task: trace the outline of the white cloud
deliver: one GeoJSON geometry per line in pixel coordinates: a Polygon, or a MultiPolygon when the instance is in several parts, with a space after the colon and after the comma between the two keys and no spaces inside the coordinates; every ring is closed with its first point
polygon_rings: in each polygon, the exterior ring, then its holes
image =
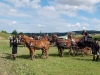
{"type": "Polygon", "coordinates": [[[18,22],[14,21],[13,20],[12,24],[16,24],[18,22]]]}
{"type": "MultiPolygon", "coordinates": [[[[71,10],[75,11],[78,10],[84,10],[90,12],[90,11],[93,12],[95,8],[94,4],[99,3],[100,1],[100,0],[72,0],[74,1],[68,0],[55,0],[55,3],[58,7],[60,4],[61,8],[67,9],[69,9],[66,11],[71,10]],[[63,6],[64,6],[64,7],[63,8],[63,6]]],[[[62,9],[62,10],[63,10],[64,9],[62,9]]]]}
{"type": "MultiPolygon", "coordinates": [[[[96,6],[93,6],[100,1],[100,0],[69,0],[54,0],[56,1],[50,4],[51,5],[42,6],[40,2],[46,0],[5,0],[7,3],[0,2],[0,16],[4,16],[2,17],[6,19],[2,21],[0,21],[0,24],[8,25],[12,27],[14,30],[14,28],[20,31],[21,31],[22,27],[24,27],[24,30],[22,31],[28,32],[26,31],[34,32],[45,31],[51,32],[60,31],[58,32],[63,31],[61,32],[66,31],[77,30],[81,30],[85,28],[90,29],[94,27],[96,26],[94,25],[100,25],[100,20],[95,17],[93,18],[89,18],[88,16],[84,16],[84,13],[81,14],[78,10],[83,10],[85,12],[95,12],[96,6]],[[20,29],[17,28],[20,26],[20,29]],[[41,29],[42,27],[42,31],[41,29]]],[[[90,14],[89,16],[94,16],[90,14]]],[[[50,1],[52,0],[48,0],[50,1]]]]}
{"type": "Polygon", "coordinates": [[[44,9],[47,10],[55,11],[55,7],[53,6],[45,6],[44,9]]]}
{"type": "Polygon", "coordinates": [[[45,27],[45,25],[38,24],[38,26],[42,28],[43,27],[45,27]]]}
{"type": "Polygon", "coordinates": [[[12,21],[12,22],[7,25],[16,25],[18,23],[16,21],[12,21]]]}
{"type": "Polygon", "coordinates": [[[86,27],[83,27],[83,30],[86,30],[86,27]]]}
{"type": "Polygon", "coordinates": [[[91,26],[87,23],[83,23],[80,25],[88,27],[91,26]]]}
{"type": "Polygon", "coordinates": [[[16,7],[27,7],[36,8],[40,8],[40,5],[38,3],[42,0],[31,0],[33,1],[27,0],[5,0],[10,3],[11,3],[16,7]]]}
{"type": "Polygon", "coordinates": [[[10,9],[10,12],[15,13],[18,11],[15,9],[10,9]]]}
{"type": "Polygon", "coordinates": [[[72,27],[76,28],[81,27],[81,25],[78,21],[76,24],[67,24],[67,27],[71,27],[72,29],[72,27]]]}
{"type": "Polygon", "coordinates": [[[80,27],[81,26],[79,22],[78,21],[75,25],[75,26],[80,27]]]}

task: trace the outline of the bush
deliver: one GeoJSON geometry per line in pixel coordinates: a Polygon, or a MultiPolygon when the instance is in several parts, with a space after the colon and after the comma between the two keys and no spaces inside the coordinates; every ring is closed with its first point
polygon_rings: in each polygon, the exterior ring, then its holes
{"type": "Polygon", "coordinates": [[[8,33],[6,31],[2,30],[1,33],[8,33]]]}
{"type": "Polygon", "coordinates": [[[100,40],[100,36],[93,36],[93,41],[94,39],[94,38],[98,38],[99,42],[100,40]]]}

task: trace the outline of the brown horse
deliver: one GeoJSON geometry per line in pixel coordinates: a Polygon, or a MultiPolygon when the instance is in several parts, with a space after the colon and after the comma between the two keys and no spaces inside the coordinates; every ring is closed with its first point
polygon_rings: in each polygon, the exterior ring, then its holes
{"type": "Polygon", "coordinates": [[[88,55],[90,50],[91,53],[92,41],[93,43],[92,38],[88,38],[89,40],[84,42],[83,38],[74,38],[76,42],[78,50],[77,49],[77,53],[80,52],[81,52],[83,56],[83,54],[88,55]]]}
{"type": "Polygon", "coordinates": [[[42,56],[45,55],[47,59],[48,57],[48,52],[50,44],[49,41],[48,41],[45,39],[38,40],[30,39],[28,36],[22,35],[22,40],[26,45],[30,52],[30,56],[32,61],[33,59],[35,50],[40,50],[41,48],[42,52],[42,56]]]}
{"type": "Polygon", "coordinates": [[[56,38],[56,45],[58,49],[58,55],[60,55],[60,57],[63,57],[63,50],[65,49],[69,49],[69,53],[68,51],[69,55],[70,55],[73,50],[75,56],[77,50],[77,46],[76,45],[78,44],[73,44],[70,39],[65,40],[58,38],[56,38]]]}
{"type": "Polygon", "coordinates": [[[69,55],[71,55],[72,51],[74,56],[76,55],[80,52],[81,52],[83,56],[83,54],[88,54],[89,48],[88,47],[90,46],[86,45],[83,44],[85,44],[82,40],[81,42],[81,38],[73,38],[75,42],[74,42],[70,39],[63,40],[58,38],[56,38],[57,40],[56,41],[56,45],[58,49],[58,53],[62,58],[63,54],[63,50],[65,49],[69,49],[69,53],[68,51],[69,55]]]}

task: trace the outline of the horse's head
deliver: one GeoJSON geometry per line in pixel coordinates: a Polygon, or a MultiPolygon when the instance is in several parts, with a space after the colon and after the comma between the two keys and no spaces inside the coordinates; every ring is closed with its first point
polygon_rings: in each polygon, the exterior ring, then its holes
{"type": "Polygon", "coordinates": [[[22,35],[21,37],[21,41],[25,43],[28,43],[29,41],[29,40],[28,36],[22,35]]]}

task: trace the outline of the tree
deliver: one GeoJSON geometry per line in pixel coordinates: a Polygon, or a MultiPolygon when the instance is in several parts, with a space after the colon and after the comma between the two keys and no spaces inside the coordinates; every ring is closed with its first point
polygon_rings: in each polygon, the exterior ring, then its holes
{"type": "Polygon", "coordinates": [[[6,31],[2,30],[1,33],[8,33],[6,31]]]}
{"type": "Polygon", "coordinates": [[[23,35],[25,33],[21,32],[20,31],[19,35],[23,35]]]}
{"type": "Polygon", "coordinates": [[[18,34],[16,30],[15,29],[12,33],[13,35],[17,35],[18,34]]]}

